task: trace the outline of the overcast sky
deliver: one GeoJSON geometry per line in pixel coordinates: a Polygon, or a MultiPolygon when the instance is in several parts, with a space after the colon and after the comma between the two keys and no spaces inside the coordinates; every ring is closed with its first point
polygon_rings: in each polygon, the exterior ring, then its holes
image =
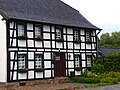
{"type": "Polygon", "coordinates": [[[72,7],[76,9],[86,18],[92,23],[96,26],[102,29],[103,29],[101,33],[101,34],[104,33],[108,32],[110,33],[114,31],[120,31],[120,0],[60,0],[66,3],[72,7]]]}

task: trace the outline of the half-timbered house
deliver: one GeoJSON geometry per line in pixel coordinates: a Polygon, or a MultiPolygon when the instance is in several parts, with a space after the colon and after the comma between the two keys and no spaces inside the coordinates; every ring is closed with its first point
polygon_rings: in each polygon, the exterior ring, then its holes
{"type": "Polygon", "coordinates": [[[0,82],[8,82],[28,80],[32,80],[51,79],[55,77],[61,77],[71,75],[80,75],[82,70],[83,71],[84,71],[92,65],[92,60],[95,56],[97,52],[97,36],[101,29],[100,29],[92,24],[85,18],[76,10],[71,7],[63,2],[59,0],[0,0],[0,82]]]}

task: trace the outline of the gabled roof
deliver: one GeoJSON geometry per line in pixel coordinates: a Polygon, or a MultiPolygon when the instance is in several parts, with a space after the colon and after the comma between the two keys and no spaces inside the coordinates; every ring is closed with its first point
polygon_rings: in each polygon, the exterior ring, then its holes
{"type": "Polygon", "coordinates": [[[0,0],[0,14],[6,19],[17,19],[33,21],[47,23],[62,25],[72,26],[77,27],[93,29],[98,29],[99,31],[99,28],[90,23],[87,19],[86,19],[76,10],[59,0],[0,0]]]}
{"type": "Polygon", "coordinates": [[[103,55],[105,55],[109,53],[116,52],[120,52],[120,48],[116,48],[104,47],[98,47],[98,52],[102,54],[103,55]]]}

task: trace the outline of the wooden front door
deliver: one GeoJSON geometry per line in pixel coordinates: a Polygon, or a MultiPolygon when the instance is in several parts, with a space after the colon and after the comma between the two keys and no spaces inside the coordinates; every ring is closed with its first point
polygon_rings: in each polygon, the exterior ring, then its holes
{"type": "Polygon", "coordinates": [[[67,75],[66,74],[66,66],[65,57],[65,53],[59,52],[55,52],[55,77],[59,77],[67,75]]]}

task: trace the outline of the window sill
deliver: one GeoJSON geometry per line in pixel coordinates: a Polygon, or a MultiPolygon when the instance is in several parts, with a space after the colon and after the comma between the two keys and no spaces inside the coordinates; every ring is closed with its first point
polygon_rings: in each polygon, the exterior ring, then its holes
{"type": "Polygon", "coordinates": [[[77,67],[76,66],[75,71],[82,71],[83,68],[81,67],[77,67]]]}
{"type": "Polygon", "coordinates": [[[28,37],[24,35],[22,36],[18,36],[17,39],[20,40],[26,40],[27,38],[28,37]]]}
{"type": "Polygon", "coordinates": [[[79,44],[81,43],[81,40],[75,40],[74,43],[79,44]]]}
{"type": "Polygon", "coordinates": [[[91,67],[87,67],[86,70],[91,71],[91,67]]]}
{"type": "Polygon", "coordinates": [[[26,68],[24,69],[20,69],[19,68],[18,73],[25,73],[29,70],[26,68]]]}
{"type": "Polygon", "coordinates": [[[61,39],[56,39],[56,42],[64,42],[64,39],[60,38],[61,39]]]}
{"type": "Polygon", "coordinates": [[[43,41],[43,37],[39,35],[34,39],[37,41],[43,41]]]}
{"type": "Polygon", "coordinates": [[[86,44],[91,44],[93,42],[91,41],[86,41],[86,44]]]}
{"type": "Polygon", "coordinates": [[[43,41],[43,39],[41,38],[35,38],[36,41],[43,41]]]}
{"type": "Polygon", "coordinates": [[[35,72],[43,72],[45,70],[42,68],[37,68],[39,69],[35,69],[35,72]]]}

